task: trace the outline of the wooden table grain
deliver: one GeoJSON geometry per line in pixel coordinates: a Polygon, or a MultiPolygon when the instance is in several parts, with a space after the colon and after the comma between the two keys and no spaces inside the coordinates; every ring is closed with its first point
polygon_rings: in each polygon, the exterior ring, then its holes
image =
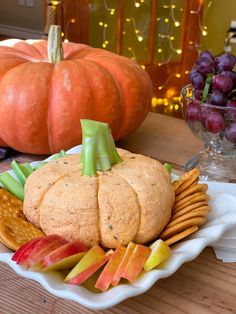
{"type": "MultiPolygon", "coordinates": [[[[188,313],[192,314],[225,313],[236,313],[236,263],[223,263],[215,258],[213,250],[208,247],[193,261],[184,264],[175,274],[168,278],[160,280],[148,291],[144,294],[127,300],[110,309],[99,311],[90,310],[72,301],[58,298],[50,294],[36,282],[20,277],[5,264],[0,263],[0,314],[56,314],[95,313],[124,313],[133,314],[137,313],[154,314],[158,313],[175,314],[188,313]]],[[[148,155],[161,161],[171,162],[179,172],[183,171],[183,165],[191,156],[202,148],[201,142],[195,138],[182,120],[157,114],[150,113],[141,127],[126,139],[119,142],[118,146],[136,152],[148,155]]],[[[16,154],[15,158],[20,161],[27,161],[38,160],[45,156],[38,156],[22,154],[16,154]]],[[[0,162],[0,172],[9,168],[10,160],[0,162]]]]}

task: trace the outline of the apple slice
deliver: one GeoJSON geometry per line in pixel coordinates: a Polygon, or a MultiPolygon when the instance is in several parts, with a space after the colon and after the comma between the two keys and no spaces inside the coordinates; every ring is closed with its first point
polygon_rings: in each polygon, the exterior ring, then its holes
{"type": "Polygon", "coordinates": [[[41,270],[41,271],[46,272],[46,271],[59,270],[70,269],[74,267],[81,259],[85,254],[85,252],[79,252],[81,253],[74,254],[64,258],[63,259],[51,264],[50,265],[45,267],[44,265],[42,269],[41,270]]]}
{"type": "Polygon", "coordinates": [[[144,265],[144,270],[147,271],[151,270],[152,269],[161,263],[165,260],[171,255],[171,251],[169,247],[163,240],[159,239],[158,239],[151,245],[150,246],[150,247],[152,251],[150,255],[144,265]]]}
{"type": "Polygon", "coordinates": [[[80,253],[88,251],[88,247],[83,243],[79,240],[74,240],[56,249],[47,255],[42,259],[41,266],[42,266],[44,271],[46,270],[50,270],[63,269],[74,267],[78,262],[78,261],[85,255],[80,253]]]}
{"type": "Polygon", "coordinates": [[[27,268],[33,267],[33,265],[35,269],[40,269],[40,263],[44,257],[57,248],[67,243],[68,243],[68,241],[58,235],[50,235],[44,237],[34,245],[32,249],[31,250],[29,246],[29,252],[30,250],[28,257],[21,263],[17,263],[24,266],[27,268]]]}
{"type": "Polygon", "coordinates": [[[121,278],[121,274],[122,274],[128,261],[132,254],[136,246],[136,244],[132,242],[130,242],[127,247],[126,250],[126,251],[117,269],[111,282],[112,285],[114,286],[118,285],[119,282],[121,278]]]}
{"type": "Polygon", "coordinates": [[[120,246],[117,247],[115,251],[112,255],[110,259],[101,273],[94,287],[102,291],[106,291],[108,289],[115,274],[119,265],[120,265],[121,261],[125,255],[126,249],[125,247],[120,245],[120,246]]]}
{"type": "Polygon", "coordinates": [[[104,250],[100,247],[96,245],[90,249],[79,262],[71,271],[67,276],[64,281],[67,282],[71,284],[74,284],[79,285],[85,281],[100,268],[110,259],[111,255],[111,253],[106,254],[104,250]]]}
{"type": "Polygon", "coordinates": [[[143,267],[146,261],[150,255],[151,253],[151,249],[148,247],[138,244],[137,244],[125,267],[123,273],[122,271],[121,277],[126,279],[131,282],[135,281],[135,280],[142,270],[143,267]]]}
{"type": "Polygon", "coordinates": [[[31,248],[43,237],[38,237],[40,238],[35,238],[27,242],[18,249],[14,254],[11,259],[14,261],[16,261],[18,264],[18,260],[22,259],[24,255],[24,258],[28,257],[29,252],[30,252],[29,248],[31,248]]]}

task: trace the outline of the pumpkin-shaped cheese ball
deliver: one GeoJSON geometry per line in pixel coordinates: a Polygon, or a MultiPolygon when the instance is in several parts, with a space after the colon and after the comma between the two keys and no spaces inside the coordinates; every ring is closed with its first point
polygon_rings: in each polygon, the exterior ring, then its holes
{"type": "Polygon", "coordinates": [[[145,243],[156,238],[169,221],[174,200],[174,194],[170,180],[170,176],[161,163],[148,157],[123,150],[118,150],[123,161],[116,164],[108,171],[98,171],[96,176],[83,176],[80,155],[70,155],[49,163],[30,175],[26,182],[25,189],[24,213],[29,221],[41,228],[46,235],[53,234],[61,235],[68,240],[79,239],[90,246],[99,243],[108,248],[114,248],[121,244],[126,245],[131,241],[138,243],[145,243]]]}

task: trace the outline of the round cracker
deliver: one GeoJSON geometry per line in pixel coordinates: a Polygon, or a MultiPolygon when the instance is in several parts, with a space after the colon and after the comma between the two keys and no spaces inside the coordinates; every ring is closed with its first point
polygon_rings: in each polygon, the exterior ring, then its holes
{"type": "Polygon", "coordinates": [[[190,205],[198,202],[203,201],[207,203],[208,199],[209,201],[209,197],[206,193],[200,192],[193,194],[181,200],[174,205],[173,213],[174,213],[190,205]]]}
{"type": "Polygon", "coordinates": [[[209,210],[203,209],[198,209],[186,213],[178,217],[179,218],[171,219],[171,220],[166,227],[167,228],[168,228],[179,223],[180,222],[187,220],[191,218],[198,217],[205,217],[209,214],[209,210]]]}
{"type": "Polygon", "coordinates": [[[23,202],[15,196],[5,189],[1,187],[0,188],[0,204],[3,203],[9,203],[13,205],[22,209],[23,207],[23,202]]]}
{"type": "Polygon", "coordinates": [[[182,209],[178,211],[172,213],[171,220],[173,220],[177,218],[186,213],[196,210],[205,210],[210,211],[211,209],[211,207],[204,201],[200,202],[198,202],[185,207],[182,209]]]}
{"type": "Polygon", "coordinates": [[[170,246],[171,245],[179,241],[193,233],[197,231],[198,229],[198,227],[196,226],[192,226],[194,227],[191,227],[171,237],[165,240],[166,244],[170,246]]]}
{"type": "Polygon", "coordinates": [[[1,219],[5,217],[17,217],[25,220],[25,217],[21,208],[14,205],[10,203],[6,202],[7,203],[0,203],[0,219],[1,219]]]}
{"type": "Polygon", "coordinates": [[[199,169],[195,168],[183,174],[182,176],[172,183],[172,185],[176,195],[180,193],[180,192],[184,190],[189,186],[199,177],[200,173],[199,169]]]}
{"type": "Polygon", "coordinates": [[[164,240],[170,238],[170,237],[183,231],[190,227],[196,226],[200,226],[204,224],[206,222],[206,218],[200,217],[194,217],[196,218],[191,218],[175,225],[170,227],[168,227],[161,233],[159,237],[164,240]]]}
{"type": "Polygon", "coordinates": [[[30,240],[34,238],[39,237],[44,235],[41,230],[35,227],[30,223],[19,218],[15,217],[5,217],[0,220],[0,238],[5,245],[9,248],[15,250],[16,250],[24,244],[30,240]]]}
{"type": "Polygon", "coordinates": [[[208,188],[208,185],[206,184],[197,184],[195,185],[196,184],[189,186],[187,189],[180,193],[175,197],[175,201],[176,203],[181,200],[188,196],[198,192],[206,192],[208,188]]]}

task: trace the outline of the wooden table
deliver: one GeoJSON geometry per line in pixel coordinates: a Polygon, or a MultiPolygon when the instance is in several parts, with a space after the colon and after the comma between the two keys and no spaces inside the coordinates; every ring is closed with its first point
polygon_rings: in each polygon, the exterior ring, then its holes
{"type": "MultiPolygon", "coordinates": [[[[214,313],[236,313],[236,263],[223,263],[217,260],[212,249],[207,247],[197,259],[182,266],[175,274],[168,278],[160,280],[148,291],[142,295],[125,301],[113,308],[101,311],[93,311],[85,308],[74,302],[57,298],[46,291],[36,282],[20,277],[4,264],[0,264],[0,314],[64,314],[87,313],[128,313],[132,314],[139,313],[151,314],[158,313],[176,314],[185,313],[197,314],[214,313]]],[[[150,113],[143,125],[132,135],[120,142],[118,146],[151,156],[159,160],[171,162],[179,172],[183,169],[184,162],[203,147],[201,142],[195,138],[182,120],[157,114],[150,113]]],[[[16,156],[19,161],[40,159],[39,156],[33,156],[20,154],[16,156]]],[[[10,159],[0,163],[0,172],[9,168],[10,159]]]]}

